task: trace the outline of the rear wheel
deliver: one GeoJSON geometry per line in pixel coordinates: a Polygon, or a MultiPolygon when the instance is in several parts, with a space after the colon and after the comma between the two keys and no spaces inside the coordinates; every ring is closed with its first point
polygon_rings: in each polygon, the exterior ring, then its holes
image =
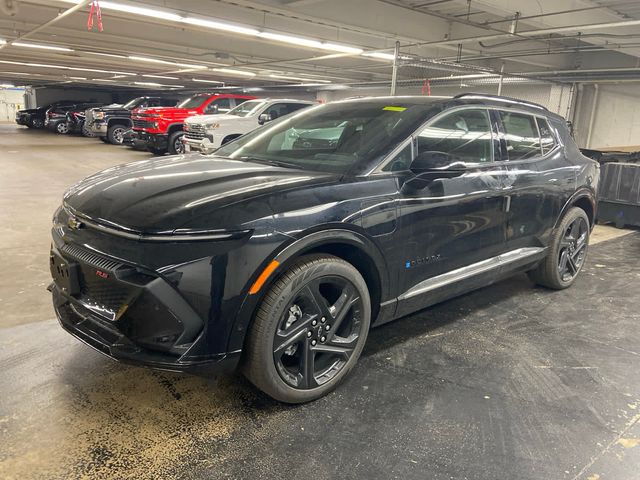
{"type": "Polygon", "coordinates": [[[108,128],[107,135],[108,142],[115,145],[122,145],[124,132],[128,129],[123,125],[116,124],[108,128]]]}
{"type": "Polygon", "coordinates": [[[368,334],[371,312],[369,293],[365,282],[358,270],[344,260],[328,255],[313,255],[299,258],[269,289],[259,308],[248,338],[243,368],[245,374],[253,384],[277,400],[289,403],[301,403],[317,399],[334,389],[347,375],[359,358],[368,334]]]}
{"type": "Polygon", "coordinates": [[[173,133],[169,136],[168,143],[168,150],[171,155],[177,154],[181,154],[185,153],[185,146],[181,139],[184,135],[184,131],[178,131],[173,133]]]}
{"type": "Polygon", "coordinates": [[[572,285],[583,267],[587,254],[590,231],[589,218],[582,208],[572,207],[564,216],[557,228],[553,230],[549,254],[537,268],[529,272],[529,276],[534,282],[552,289],[563,289],[572,285]]]}
{"type": "Polygon", "coordinates": [[[57,124],[55,128],[56,132],[60,134],[65,134],[69,133],[69,129],[67,123],[65,122],[61,122],[57,124]]]}
{"type": "Polygon", "coordinates": [[[31,119],[30,119],[27,126],[31,128],[39,129],[43,128],[44,124],[43,120],[39,118],[33,118],[31,119]]]}

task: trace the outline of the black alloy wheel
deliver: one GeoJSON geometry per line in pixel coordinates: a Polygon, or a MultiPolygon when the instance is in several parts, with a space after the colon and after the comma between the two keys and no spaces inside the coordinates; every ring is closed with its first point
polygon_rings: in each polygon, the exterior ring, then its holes
{"type": "Polygon", "coordinates": [[[568,210],[552,233],[547,256],[537,267],[528,272],[531,279],[538,284],[554,289],[563,289],[572,285],[584,265],[588,250],[589,236],[591,231],[589,220],[585,211],[578,207],[573,207],[568,210]]]}
{"type": "Polygon", "coordinates": [[[169,154],[173,155],[178,154],[185,154],[186,150],[185,146],[182,140],[184,133],[183,131],[178,131],[173,133],[169,136],[168,143],[168,148],[169,154]]]}
{"type": "Polygon", "coordinates": [[[583,265],[586,254],[587,242],[589,230],[588,224],[583,217],[577,217],[569,226],[565,231],[564,235],[560,243],[560,248],[558,256],[558,269],[561,279],[566,282],[571,281],[579,272],[583,265]]]}
{"type": "Polygon", "coordinates": [[[344,260],[328,255],[310,255],[299,259],[275,281],[260,305],[248,338],[243,365],[244,374],[259,388],[277,400],[289,403],[301,403],[317,399],[334,389],[346,376],[356,363],[362,351],[369,330],[371,311],[369,293],[365,282],[358,270],[344,260]]]}
{"type": "Polygon", "coordinates": [[[273,358],[278,372],[284,381],[293,388],[302,389],[312,389],[324,384],[336,375],[347,363],[354,351],[361,333],[362,299],[353,284],[345,278],[334,276],[324,276],[308,283],[299,291],[282,316],[273,340],[273,358]]]}
{"type": "Polygon", "coordinates": [[[122,145],[124,138],[124,132],[126,131],[126,127],[121,125],[114,125],[108,129],[107,137],[110,143],[117,145],[122,145]]]}

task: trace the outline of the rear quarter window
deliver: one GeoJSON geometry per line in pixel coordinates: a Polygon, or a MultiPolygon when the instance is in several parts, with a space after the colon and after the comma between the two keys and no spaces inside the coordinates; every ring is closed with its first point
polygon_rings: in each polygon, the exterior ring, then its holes
{"type": "Polygon", "coordinates": [[[542,151],[541,146],[540,137],[535,117],[531,115],[514,112],[499,111],[505,133],[505,138],[509,160],[521,160],[540,156],[542,151]]]}

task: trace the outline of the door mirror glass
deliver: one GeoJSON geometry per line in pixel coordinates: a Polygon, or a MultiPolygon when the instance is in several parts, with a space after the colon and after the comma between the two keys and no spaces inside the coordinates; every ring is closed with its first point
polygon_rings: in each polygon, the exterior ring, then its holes
{"type": "Polygon", "coordinates": [[[266,123],[271,121],[272,119],[271,115],[268,113],[263,113],[259,115],[258,120],[259,125],[262,125],[266,123]]]}

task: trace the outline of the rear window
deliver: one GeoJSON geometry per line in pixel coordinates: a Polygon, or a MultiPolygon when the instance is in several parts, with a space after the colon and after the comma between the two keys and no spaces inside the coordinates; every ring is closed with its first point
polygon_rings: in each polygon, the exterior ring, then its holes
{"type": "Polygon", "coordinates": [[[542,151],[543,155],[545,155],[552,150],[557,144],[555,136],[546,119],[537,117],[537,121],[538,127],[540,134],[542,151]]]}
{"type": "Polygon", "coordinates": [[[178,108],[197,108],[201,106],[211,95],[207,95],[199,94],[186,99],[177,105],[178,108]]]}
{"type": "Polygon", "coordinates": [[[535,118],[531,115],[512,112],[499,111],[505,132],[505,138],[509,160],[520,160],[530,158],[541,155],[541,149],[540,138],[535,118]]]}

